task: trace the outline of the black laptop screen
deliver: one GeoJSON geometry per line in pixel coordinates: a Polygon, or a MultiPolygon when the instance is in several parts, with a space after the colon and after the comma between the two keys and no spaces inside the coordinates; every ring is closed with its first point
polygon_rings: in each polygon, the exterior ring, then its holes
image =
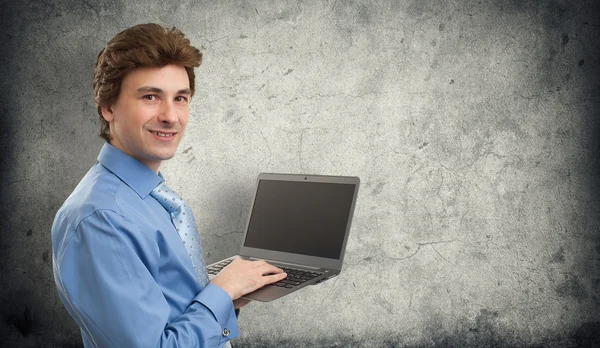
{"type": "Polygon", "coordinates": [[[355,189],[355,184],[341,184],[294,181],[260,180],[258,187],[245,241],[244,246],[254,248],[314,256],[333,259],[339,259],[341,252],[355,189]]]}

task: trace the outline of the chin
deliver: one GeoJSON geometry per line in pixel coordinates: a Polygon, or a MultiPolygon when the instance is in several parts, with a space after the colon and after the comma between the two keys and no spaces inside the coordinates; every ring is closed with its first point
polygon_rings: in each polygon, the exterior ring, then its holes
{"type": "Polygon", "coordinates": [[[156,148],[154,153],[153,154],[156,159],[163,160],[167,160],[173,158],[175,155],[178,147],[177,146],[171,147],[173,146],[168,146],[170,147],[156,148]]]}
{"type": "Polygon", "coordinates": [[[163,161],[168,160],[174,157],[176,152],[175,150],[160,149],[156,149],[153,151],[147,151],[143,157],[147,160],[152,161],[163,161]]]}
{"type": "Polygon", "coordinates": [[[158,160],[163,161],[172,159],[175,155],[175,152],[171,153],[168,153],[158,154],[155,156],[158,160]]]}

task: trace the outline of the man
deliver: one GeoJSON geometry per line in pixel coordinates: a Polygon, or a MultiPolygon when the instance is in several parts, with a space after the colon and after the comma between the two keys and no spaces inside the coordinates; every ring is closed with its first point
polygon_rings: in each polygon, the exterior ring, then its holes
{"type": "Polygon", "coordinates": [[[263,261],[235,260],[209,283],[193,218],[188,206],[167,187],[159,170],[162,161],[172,158],[184,133],[189,114],[189,104],[195,90],[194,67],[200,66],[202,55],[179,30],[165,28],[155,24],[143,24],[127,29],[115,36],[99,54],[93,83],[101,124],[101,135],[107,142],[101,150],[98,159],[57,213],[52,229],[54,275],[59,296],[70,314],[80,327],[84,345],[88,347],[216,347],[229,346],[228,341],[238,336],[237,309],[248,303],[242,296],[263,286],[285,278],[283,271],[263,261]]]}

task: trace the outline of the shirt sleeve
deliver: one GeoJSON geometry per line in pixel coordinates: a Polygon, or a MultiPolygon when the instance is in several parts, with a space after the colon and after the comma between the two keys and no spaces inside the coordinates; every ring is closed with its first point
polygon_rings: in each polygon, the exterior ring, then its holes
{"type": "Polygon", "coordinates": [[[96,211],[80,222],[70,240],[66,242],[62,253],[55,260],[55,270],[60,297],[90,343],[97,347],[219,347],[228,340],[240,336],[232,301],[228,294],[218,286],[210,283],[194,298],[181,316],[169,322],[170,306],[147,266],[142,260],[158,260],[160,256],[158,244],[137,226],[113,211],[96,211]]]}

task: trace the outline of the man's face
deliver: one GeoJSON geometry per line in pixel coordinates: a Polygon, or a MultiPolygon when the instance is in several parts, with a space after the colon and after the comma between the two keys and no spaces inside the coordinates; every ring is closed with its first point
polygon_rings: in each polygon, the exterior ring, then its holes
{"type": "Polygon", "coordinates": [[[162,161],[173,157],[184,132],[189,116],[189,103],[191,94],[187,72],[182,66],[168,65],[162,68],[148,67],[143,67],[135,69],[128,73],[122,81],[120,93],[116,102],[108,108],[102,107],[102,115],[110,125],[111,144],[157,172],[162,161]]]}

